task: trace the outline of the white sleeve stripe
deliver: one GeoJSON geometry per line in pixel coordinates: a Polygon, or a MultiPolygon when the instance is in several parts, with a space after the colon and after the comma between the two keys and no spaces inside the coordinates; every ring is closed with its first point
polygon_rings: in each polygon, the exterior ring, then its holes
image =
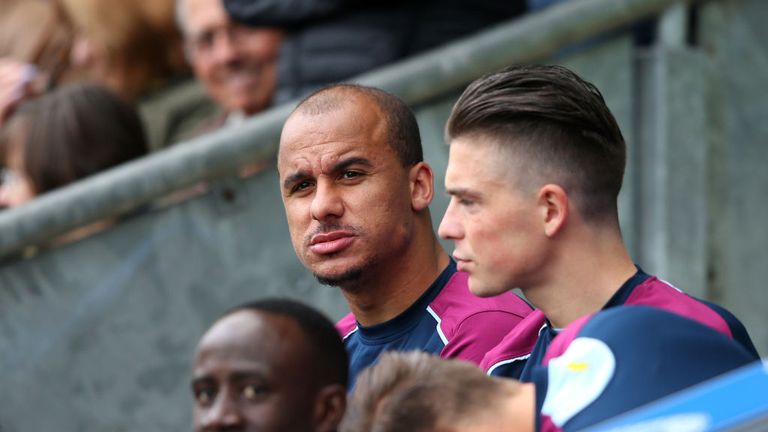
{"type": "Polygon", "coordinates": [[[444,334],[440,326],[441,324],[441,320],[440,318],[433,309],[429,306],[426,309],[432,316],[436,321],[436,329],[439,336],[444,344],[447,345],[449,341],[448,340],[444,334]]]}
{"type": "Polygon", "coordinates": [[[355,326],[355,328],[353,329],[348,333],[342,337],[342,341],[344,341],[345,340],[359,329],[359,327],[355,326]]]}
{"type": "Polygon", "coordinates": [[[499,367],[516,361],[520,361],[528,359],[530,356],[530,354],[526,354],[526,355],[498,362],[491,366],[486,373],[488,374],[486,375],[491,375],[494,370],[499,367]]]}

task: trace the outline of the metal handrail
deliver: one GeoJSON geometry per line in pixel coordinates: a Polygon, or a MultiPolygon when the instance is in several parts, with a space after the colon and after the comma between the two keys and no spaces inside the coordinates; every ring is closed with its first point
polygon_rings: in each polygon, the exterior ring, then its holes
{"type": "MultiPolygon", "coordinates": [[[[241,127],[224,129],[180,144],[43,195],[23,206],[0,212],[0,256],[8,255],[28,245],[40,243],[75,228],[140,207],[151,201],[193,184],[236,172],[238,167],[250,162],[274,157],[282,124],[294,105],[289,103],[268,110],[246,121],[241,127]]],[[[415,105],[458,90],[476,77],[513,63],[524,63],[543,59],[562,47],[658,13],[674,5],[689,2],[684,0],[572,0],[545,10],[490,29],[431,51],[360,76],[352,81],[383,88],[400,96],[409,104],[415,105]]]]}

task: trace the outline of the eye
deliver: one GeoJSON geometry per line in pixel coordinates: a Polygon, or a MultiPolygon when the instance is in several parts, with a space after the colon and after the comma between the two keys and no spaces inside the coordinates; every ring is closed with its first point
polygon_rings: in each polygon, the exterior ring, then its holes
{"type": "Polygon", "coordinates": [[[311,186],[311,182],[307,181],[303,181],[296,184],[291,188],[291,192],[299,192],[304,190],[310,187],[311,186]]]}
{"type": "Polygon", "coordinates": [[[193,395],[195,400],[198,405],[203,406],[207,406],[211,404],[215,398],[216,394],[215,389],[207,387],[197,388],[193,389],[193,395]]]}
{"type": "Polygon", "coordinates": [[[210,31],[206,31],[202,33],[193,37],[192,42],[193,48],[198,51],[206,51],[210,49],[213,45],[215,36],[214,32],[210,31]]]}
{"type": "Polygon", "coordinates": [[[349,170],[347,170],[342,172],[339,178],[341,180],[351,181],[356,182],[361,180],[365,175],[365,173],[357,171],[349,170]]]}
{"type": "Polygon", "coordinates": [[[263,397],[267,393],[267,389],[263,385],[255,384],[248,384],[243,387],[241,392],[244,399],[251,401],[257,400],[263,397]]]}
{"type": "Polygon", "coordinates": [[[471,205],[475,204],[475,201],[471,199],[465,197],[455,196],[454,199],[456,203],[462,206],[471,206],[471,205]]]}

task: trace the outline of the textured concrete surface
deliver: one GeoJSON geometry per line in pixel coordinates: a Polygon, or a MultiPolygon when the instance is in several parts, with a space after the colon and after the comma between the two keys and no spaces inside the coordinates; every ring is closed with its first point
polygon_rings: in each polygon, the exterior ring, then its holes
{"type": "Polygon", "coordinates": [[[702,13],[702,44],[713,62],[714,78],[710,86],[712,100],[710,107],[711,142],[710,217],[710,245],[709,280],[711,297],[728,307],[749,325],[749,332],[763,355],[768,355],[768,251],[768,123],[768,26],[764,25],[768,13],[768,2],[756,0],[708,2],[702,13]]]}

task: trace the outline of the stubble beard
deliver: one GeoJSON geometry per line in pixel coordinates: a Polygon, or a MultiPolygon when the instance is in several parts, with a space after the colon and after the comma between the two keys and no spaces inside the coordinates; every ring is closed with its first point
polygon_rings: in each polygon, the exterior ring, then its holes
{"type": "Polygon", "coordinates": [[[318,282],[323,285],[335,287],[345,287],[351,283],[358,281],[362,278],[363,272],[363,268],[353,268],[341,274],[334,276],[325,276],[315,273],[314,275],[318,282]]]}
{"type": "Polygon", "coordinates": [[[371,274],[370,270],[376,266],[377,262],[377,258],[373,257],[369,257],[363,262],[356,266],[350,268],[339,274],[331,276],[317,273],[313,273],[318,282],[323,285],[341,288],[344,292],[359,292],[363,287],[366,276],[371,274]]]}

